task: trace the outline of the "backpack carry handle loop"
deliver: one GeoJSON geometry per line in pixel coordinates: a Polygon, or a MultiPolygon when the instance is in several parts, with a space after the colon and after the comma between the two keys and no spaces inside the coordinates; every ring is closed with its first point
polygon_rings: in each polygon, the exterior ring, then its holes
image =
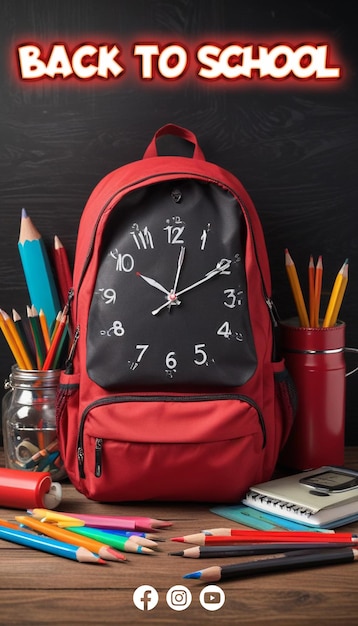
{"type": "Polygon", "coordinates": [[[160,128],[154,135],[143,156],[143,158],[146,158],[158,156],[157,147],[156,142],[158,138],[164,135],[174,135],[179,137],[193,144],[194,146],[193,159],[198,159],[205,160],[204,154],[199,146],[196,136],[193,132],[183,127],[170,123],[160,128]]]}

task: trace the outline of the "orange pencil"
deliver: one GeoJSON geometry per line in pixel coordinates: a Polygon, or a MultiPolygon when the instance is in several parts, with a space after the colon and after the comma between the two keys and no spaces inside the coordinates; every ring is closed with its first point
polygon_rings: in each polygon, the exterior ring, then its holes
{"type": "Polygon", "coordinates": [[[37,520],[30,516],[16,516],[15,518],[19,523],[24,525],[29,528],[49,537],[77,546],[81,546],[98,555],[105,560],[118,561],[126,561],[126,556],[125,555],[111,547],[96,540],[85,537],[80,537],[72,532],[59,528],[55,525],[40,521],[37,520]]]}
{"type": "Polygon", "coordinates": [[[309,327],[309,320],[298,277],[295,265],[292,258],[289,253],[288,249],[286,247],[285,254],[285,261],[286,271],[288,276],[296,306],[301,327],[309,327]]]}
{"type": "Polygon", "coordinates": [[[50,340],[49,331],[46,318],[43,310],[41,309],[39,312],[39,319],[46,348],[47,352],[48,351],[50,346],[50,340]]]}
{"type": "Polygon", "coordinates": [[[43,363],[42,370],[48,370],[52,367],[54,362],[57,355],[57,351],[60,345],[61,339],[66,327],[68,317],[66,312],[62,312],[61,319],[59,323],[54,336],[49,350],[43,363]]]}

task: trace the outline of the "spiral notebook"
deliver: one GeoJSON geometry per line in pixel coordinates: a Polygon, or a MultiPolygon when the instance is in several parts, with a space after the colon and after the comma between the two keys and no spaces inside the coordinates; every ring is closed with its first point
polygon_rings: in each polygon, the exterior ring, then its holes
{"type": "Polygon", "coordinates": [[[312,471],[308,471],[254,485],[250,488],[242,502],[246,506],[307,525],[325,528],[332,528],[358,520],[358,472],[350,469],[331,466],[325,466],[312,471]]]}

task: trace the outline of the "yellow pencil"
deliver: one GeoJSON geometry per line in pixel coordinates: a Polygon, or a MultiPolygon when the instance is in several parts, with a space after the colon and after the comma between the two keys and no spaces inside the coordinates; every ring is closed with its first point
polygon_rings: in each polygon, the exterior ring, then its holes
{"type": "Polygon", "coordinates": [[[20,337],[16,328],[13,322],[9,316],[6,312],[0,309],[0,326],[3,333],[12,352],[14,357],[17,364],[20,369],[32,369],[31,362],[22,344],[20,337]]]}
{"type": "Polygon", "coordinates": [[[285,264],[287,273],[296,305],[297,310],[300,324],[301,327],[309,327],[309,321],[307,312],[306,308],[295,265],[292,258],[289,253],[287,248],[285,251],[285,264]]]}
{"type": "Polygon", "coordinates": [[[346,259],[339,271],[336,277],[332,291],[327,308],[323,323],[323,327],[331,327],[335,325],[348,281],[348,259],[346,259]]]}

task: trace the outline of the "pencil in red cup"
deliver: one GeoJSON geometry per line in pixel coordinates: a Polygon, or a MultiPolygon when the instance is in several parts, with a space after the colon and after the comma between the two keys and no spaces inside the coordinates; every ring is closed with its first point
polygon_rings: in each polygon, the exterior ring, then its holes
{"type": "Polygon", "coordinates": [[[316,266],[315,273],[314,296],[314,327],[319,327],[319,317],[320,311],[321,293],[322,287],[323,269],[322,256],[319,256],[316,266]]]}
{"type": "Polygon", "coordinates": [[[309,295],[309,322],[311,327],[315,327],[315,268],[312,254],[310,255],[308,269],[308,273],[309,295]]]}

